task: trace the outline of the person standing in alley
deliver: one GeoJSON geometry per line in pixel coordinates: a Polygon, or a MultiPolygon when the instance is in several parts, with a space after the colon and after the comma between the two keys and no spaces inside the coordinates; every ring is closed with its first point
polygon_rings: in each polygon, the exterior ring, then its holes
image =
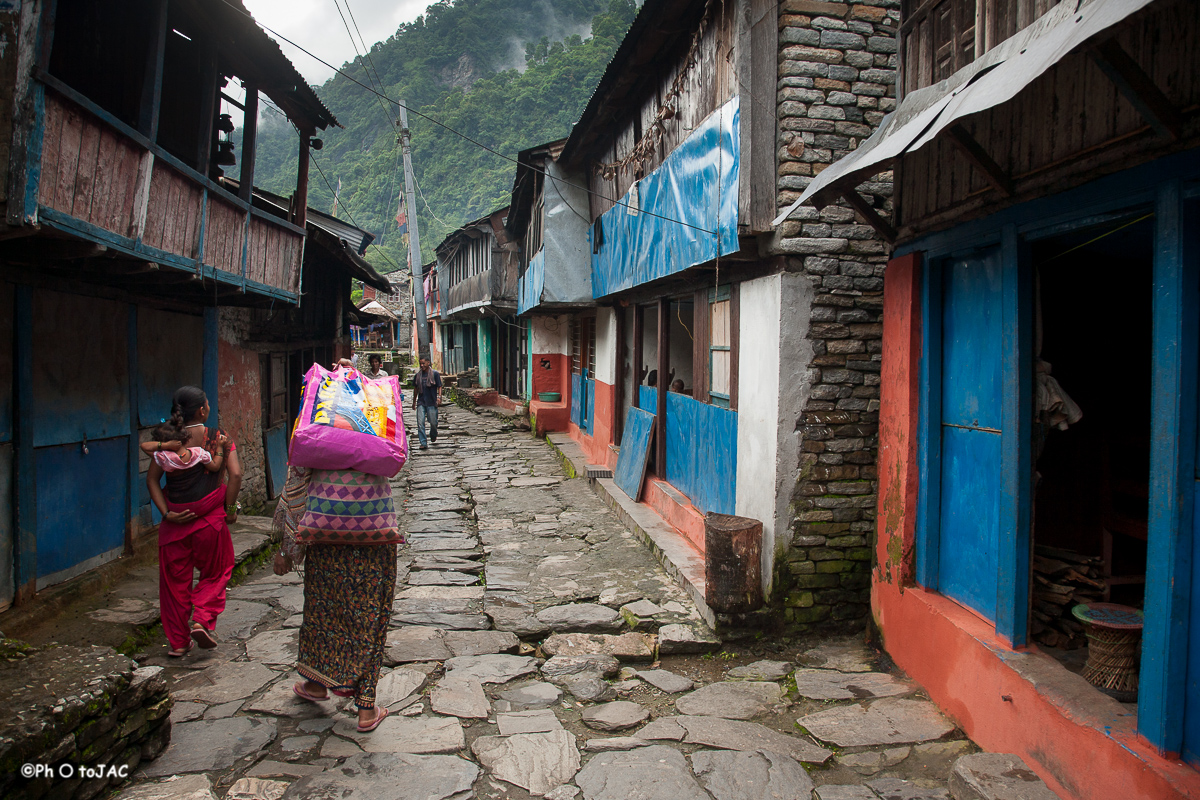
{"type": "MultiPolygon", "coordinates": [[[[352,697],[357,710],[357,733],[374,731],[388,715],[387,709],[376,705],[376,692],[383,662],[397,580],[397,545],[404,540],[398,529],[389,478],[352,469],[306,469],[292,465],[276,521],[284,547],[283,557],[275,565],[276,574],[284,574],[302,558],[305,565],[303,618],[299,633],[297,667],[302,680],[292,685],[295,695],[317,704],[331,696],[352,697]]],[[[333,368],[350,367],[349,359],[341,359],[333,368]]]]}
{"type": "Polygon", "coordinates": [[[381,368],[382,360],[381,356],[377,353],[373,353],[368,356],[368,369],[363,372],[364,376],[371,379],[387,378],[389,374],[381,368]]]}
{"type": "Polygon", "coordinates": [[[438,407],[441,403],[443,382],[439,372],[432,369],[430,359],[421,357],[419,370],[413,378],[414,392],[413,406],[416,412],[418,436],[421,450],[427,450],[426,421],[430,427],[428,441],[436,442],[438,434],[438,407]]]}
{"type": "Polygon", "coordinates": [[[184,657],[195,643],[208,650],[217,647],[215,624],[226,603],[226,588],[234,566],[234,552],[228,524],[237,520],[237,497],[243,476],[234,443],[215,427],[205,426],[210,410],[206,394],[195,386],[184,386],[174,393],[169,425],[187,446],[203,447],[210,455],[209,461],[224,462],[216,471],[207,468],[200,458],[191,458],[188,464],[166,472],[158,460],[152,460],[146,476],[150,498],[163,517],[159,530],[161,620],[171,647],[169,657],[184,657]],[[200,577],[193,587],[193,573],[198,569],[200,577]],[[165,472],[166,490],[159,484],[165,472]]]}

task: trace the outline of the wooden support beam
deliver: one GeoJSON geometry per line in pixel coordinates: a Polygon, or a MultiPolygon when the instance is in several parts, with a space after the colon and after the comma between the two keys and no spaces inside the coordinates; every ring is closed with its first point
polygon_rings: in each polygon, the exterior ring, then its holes
{"type": "Polygon", "coordinates": [[[255,166],[258,107],[258,88],[256,84],[248,82],[245,86],[246,91],[241,149],[241,169],[239,187],[239,197],[244,201],[252,204],[252,194],[255,166]]]}
{"type": "Polygon", "coordinates": [[[1115,38],[1111,38],[1093,47],[1089,52],[1094,62],[1153,129],[1160,135],[1175,140],[1180,139],[1182,128],[1182,114],[1137,63],[1121,46],[1115,38]]]}
{"type": "Polygon", "coordinates": [[[152,142],[156,141],[158,131],[167,27],[167,0],[156,0],[152,11],[151,28],[151,37],[148,43],[145,68],[137,126],[137,130],[152,142]]]}
{"type": "Polygon", "coordinates": [[[954,124],[947,131],[950,142],[955,145],[968,161],[982,172],[990,184],[1000,192],[1003,197],[1011,197],[1013,193],[1013,186],[1011,180],[1005,171],[990,156],[968,131],[960,124],[954,124]]]}
{"type": "Polygon", "coordinates": [[[657,376],[656,385],[657,393],[655,448],[656,452],[655,465],[655,473],[661,480],[666,480],[667,474],[667,392],[669,388],[670,358],[670,305],[671,301],[669,297],[661,297],[658,301],[657,362],[657,376]]]}
{"type": "Polygon", "coordinates": [[[293,197],[293,218],[292,222],[302,229],[306,227],[308,183],[310,164],[310,157],[309,142],[314,132],[312,129],[305,129],[301,131],[297,183],[296,191],[293,197]]]}
{"type": "Polygon", "coordinates": [[[612,442],[619,445],[622,439],[624,419],[621,410],[624,404],[626,388],[625,372],[626,354],[626,329],[624,309],[619,302],[615,302],[612,306],[615,318],[616,360],[616,379],[614,389],[612,437],[612,442]]]}
{"type": "Polygon", "coordinates": [[[893,244],[897,236],[896,230],[884,219],[879,215],[866,199],[853,189],[847,189],[842,192],[842,196],[863,218],[865,222],[875,229],[878,234],[889,244],[893,244]]]}
{"type": "Polygon", "coordinates": [[[631,364],[631,373],[628,377],[631,391],[631,406],[640,407],[639,397],[642,378],[642,371],[644,363],[644,350],[643,346],[644,334],[644,306],[634,305],[631,364]]]}

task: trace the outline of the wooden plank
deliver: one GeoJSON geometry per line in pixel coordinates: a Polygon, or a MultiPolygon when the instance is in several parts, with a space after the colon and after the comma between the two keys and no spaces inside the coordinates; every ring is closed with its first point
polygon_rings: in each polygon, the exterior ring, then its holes
{"type": "Polygon", "coordinates": [[[656,410],[657,424],[655,472],[660,478],[666,478],[667,470],[667,401],[668,389],[667,382],[670,370],[670,297],[660,297],[657,304],[658,317],[657,336],[657,406],[656,410]]]}
{"type": "Polygon", "coordinates": [[[1028,629],[1028,608],[1031,541],[1033,406],[1033,271],[1031,255],[1018,238],[1016,226],[1011,224],[1003,229],[1001,242],[1003,311],[1002,332],[1002,350],[1004,385],[1002,404],[1002,475],[998,562],[999,569],[996,628],[1015,648],[1026,644],[1028,629]]]}
{"type": "Polygon", "coordinates": [[[1186,219],[1182,183],[1177,179],[1160,185],[1155,205],[1155,254],[1154,261],[1150,501],[1145,608],[1155,610],[1145,618],[1138,705],[1138,731],[1161,751],[1180,752],[1183,736],[1183,705],[1179,698],[1185,697],[1189,630],[1196,624],[1189,620],[1189,600],[1192,589],[1191,540],[1194,506],[1197,416],[1196,396],[1200,335],[1196,295],[1200,288],[1200,233],[1186,219]]]}
{"type": "Polygon", "coordinates": [[[57,182],[57,175],[60,165],[64,116],[63,106],[52,96],[47,102],[44,120],[41,174],[38,196],[39,202],[54,207],[57,182]]]}
{"type": "Polygon", "coordinates": [[[693,398],[704,403],[709,402],[709,381],[710,307],[707,288],[696,289],[693,298],[694,309],[693,320],[693,359],[692,370],[693,398]]]}
{"type": "Polygon", "coordinates": [[[119,204],[122,198],[115,196],[120,188],[120,175],[113,174],[118,172],[121,155],[116,135],[111,129],[97,126],[98,141],[95,162],[96,167],[92,184],[92,199],[87,216],[80,218],[111,231],[125,235],[127,228],[118,228],[115,224],[121,212],[119,204]]]}
{"type": "Polygon", "coordinates": [[[642,379],[642,371],[644,364],[644,323],[645,307],[640,305],[635,305],[634,307],[631,361],[631,372],[629,379],[631,394],[630,403],[631,407],[640,407],[640,387],[642,379]]]}
{"type": "Polygon", "coordinates": [[[161,100],[162,80],[167,32],[167,0],[154,0],[149,25],[151,36],[146,52],[146,58],[137,129],[151,141],[156,141],[158,129],[161,100]]]}
{"type": "Polygon", "coordinates": [[[82,129],[77,171],[70,205],[65,208],[76,218],[90,222],[92,205],[95,199],[94,192],[98,169],[97,161],[101,128],[97,121],[85,116],[82,120],[82,129]]]}
{"type": "MultiPolygon", "coordinates": [[[[1010,197],[1013,193],[1012,181],[1005,172],[962,124],[954,124],[947,130],[948,140],[957,147],[963,156],[984,175],[991,185],[1005,197],[1010,197]]],[[[892,230],[888,242],[894,242],[896,232],[892,230]]],[[[884,231],[868,220],[882,235],[884,231]]],[[[851,201],[857,210],[861,210],[851,201]]],[[[951,201],[958,199],[952,196],[951,201]]]]}
{"type": "Polygon", "coordinates": [[[14,410],[14,464],[15,536],[13,551],[14,582],[18,600],[31,598],[36,587],[37,567],[37,539],[36,476],[34,460],[34,401],[33,392],[34,352],[32,288],[17,283],[15,290],[13,338],[14,342],[14,386],[13,390],[14,410]]]}
{"type": "Polygon", "coordinates": [[[241,167],[239,187],[239,197],[247,203],[251,203],[255,169],[257,124],[258,110],[258,88],[256,84],[248,82],[245,87],[246,93],[244,108],[244,118],[241,149],[241,167]]]}
{"type": "Polygon", "coordinates": [[[81,113],[69,107],[65,109],[60,141],[58,166],[55,182],[53,200],[49,205],[54,208],[70,213],[74,196],[75,176],[79,168],[80,148],[83,131],[83,123],[81,113]]]}
{"type": "Polygon", "coordinates": [[[619,443],[622,438],[624,418],[621,414],[621,410],[624,405],[627,383],[623,374],[625,368],[627,344],[626,337],[626,323],[624,310],[619,303],[614,303],[613,307],[614,319],[614,332],[616,348],[616,376],[614,387],[613,413],[612,417],[614,425],[611,436],[612,440],[619,443]]]}
{"type": "Polygon", "coordinates": [[[730,299],[729,308],[730,320],[729,324],[730,348],[730,374],[729,379],[730,409],[736,411],[738,407],[739,395],[740,339],[740,283],[733,283],[730,289],[730,299]]]}
{"type": "Polygon", "coordinates": [[[639,501],[644,483],[652,444],[654,443],[657,421],[654,415],[632,405],[627,411],[623,427],[624,431],[614,476],[615,484],[634,501],[639,501]]]}
{"type": "Polygon", "coordinates": [[[1182,115],[1180,111],[1145,72],[1137,62],[1133,60],[1115,39],[1107,39],[1088,52],[1096,64],[1152,128],[1161,136],[1177,141],[1182,133],[1182,115]]]}
{"type": "Polygon", "coordinates": [[[920,416],[918,424],[918,509],[916,517],[916,579],[921,586],[936,591],[939,587],[938,573],[940,541],[941,409],[942,311],[941,307],[942,271],[939,261],[926,261],[923,268],[921,292],[921,303],[923,340],[920,352],[920,416]]]}

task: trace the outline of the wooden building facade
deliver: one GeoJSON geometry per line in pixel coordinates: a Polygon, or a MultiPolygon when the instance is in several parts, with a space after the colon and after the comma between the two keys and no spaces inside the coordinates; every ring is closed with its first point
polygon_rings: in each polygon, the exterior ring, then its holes
{"type": "Polygon", "coordinates": [[[905,91],[898,108],[855,153],[822,172],[779,220],[811,201],[820,207],[889,169],[895,176],[895,213],[874,223],[895,245],[885,290],[877,545],[871,607],[888,651],[983,748],[1017,753],[1063,797],[1184,798],[1200,792],[1200,594],[1196,577],[1197,367],[1200,362],[1200,19],[1194,3],[1169,0],[1014,2],[969,3],[914,4],[902,26],[901,70],[905,91]],[[1032,567],[1049,554],[1099,563],[1105,594],[1144,616],[1140,661],[1128,676],[1136,696],[1108,697],[1062,664],[1055,631],[1070,612],[1048,601],[1055,586],[1032,567]]]}
{"type": "MultiPolygon", "coordinates": [[[[326,278],[305,257],[307,145],[300,148],[298,191],[280,207],[265,207],[252,194],[255,124],[260,93],[272,99],[307,137],[337,122],[278,48],[237,2],[211,4],[192,0],[33,0],[0,8],[0,130],[0,202],[5,214],[0,230],[0,609],[142,546],[146,500],[138,440],[170,413],[170,395],[182,384],[200,385],[208,394],[214,420],[227,421],[222,404],[238,401],[261,413],[258,355],[230,382],[221,333],[228,307],[239,307],[249,319],[300,307],[298,327],[318,322],[301,298],[326,278]],[[246,87],[244,107],[246,123],[240,151],[228,141],[229,121],[219,114],[222,92],[232,79],[246,87]]],[[[338,334],[332,325],[309,337],[332,343],[338,334]]],[[[262,440],[238,442],[250,453],[262,440]]]]}

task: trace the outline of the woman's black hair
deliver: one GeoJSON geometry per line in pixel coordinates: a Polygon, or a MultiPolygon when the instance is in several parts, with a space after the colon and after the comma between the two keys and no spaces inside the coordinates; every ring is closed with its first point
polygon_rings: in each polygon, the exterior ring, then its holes
{"type": "Polygon", "coordinates": [[[204,391],[194,386],[183,386],[173,394],[171,414],[169,423],[181,431],[196,414],[207,402],[207,397],[204,391]]]}

